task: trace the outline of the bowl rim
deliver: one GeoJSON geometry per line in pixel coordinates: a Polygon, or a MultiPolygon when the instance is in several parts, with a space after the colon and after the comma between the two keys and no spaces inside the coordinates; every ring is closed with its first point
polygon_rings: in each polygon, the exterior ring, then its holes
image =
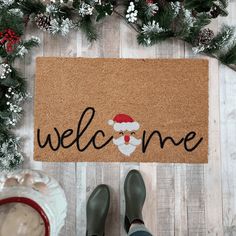
{"type": "Polygon", "coordinates": [[[33,200],[29,198],[25,197],[6,197],[8,198],[0,199],[0,205],[8,204],[9,203],[22,203],[27,205],[31,207],[37,211],[43,220],[44,221],[45,229],[45,236],[50,236],[50,225],[49,220],[42,207],[37,203],[33,200]]]}

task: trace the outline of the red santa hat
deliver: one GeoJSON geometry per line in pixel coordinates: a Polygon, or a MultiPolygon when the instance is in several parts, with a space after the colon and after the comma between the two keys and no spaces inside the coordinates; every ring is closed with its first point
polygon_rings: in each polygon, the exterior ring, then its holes
{"type": "Polygon", "coordinates": [[[108,123],[109,125],[113,126],[114,130],[117,131],[134,131],[138,130],[140,126],[138,122],[134,121],[134,119],[128,115],[124,114],[118,114],[112,119],[114,120],[109,120],[108,123]]]}

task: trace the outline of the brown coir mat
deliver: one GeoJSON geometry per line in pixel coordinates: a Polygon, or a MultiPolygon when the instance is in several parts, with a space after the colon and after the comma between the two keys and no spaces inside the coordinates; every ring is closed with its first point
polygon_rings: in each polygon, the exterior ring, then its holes
{"type": "Polygon", "coordinates": [[[207,60],[173,59],[158,60],[154,59],[100,59],[78,58],[37,58],[35,98],[34,159],[42,161],[115,162],[169,162],[206,163],[208,159],[208,64],[207,60]]]}

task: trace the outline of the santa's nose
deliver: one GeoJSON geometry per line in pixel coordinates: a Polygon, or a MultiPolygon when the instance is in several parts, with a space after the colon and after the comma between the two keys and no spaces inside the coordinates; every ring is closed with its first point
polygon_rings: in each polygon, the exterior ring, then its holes
{"type": "Polygon", "coordinates": [[[130,138],[130,136],[129,135],[125,135],[124,138],[125,142],[129,142],[130,138]]]}

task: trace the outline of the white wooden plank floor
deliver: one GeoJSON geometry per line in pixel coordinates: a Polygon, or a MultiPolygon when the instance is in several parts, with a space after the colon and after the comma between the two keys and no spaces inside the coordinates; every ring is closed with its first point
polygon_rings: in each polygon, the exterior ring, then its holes
{"type": "MultiPolygon", "coordinates": [[[[85,214],[86,199],[97,184],[104,183],[109,184],[112,190],[111,207],[108,218],[106,232],[106,236],[122,236],[126,235],[123,228],[124,207],[123,184],[125,176],[130,169],[140,169],[146,182],[148,195],[144,211],[144,217],[147,225],[155,236],[186,236],[217,235],[236,236],[236,230],[236,103],[236,73],[226,67],[219,65],[217,61],[210,58],[210,87],[209,91],[210,99],[209,133],[210,137],[209,163],[205,165],[171,164],[113,163],[42,163],[33,161],[33,100],[25,105],[26,114],[23,122],[17,133],[25,138],[24,151],[26,155],[25,167],[41,169],[56,177],[65,190],[69,205],[67,221],[60,235],[67,236],[85,236],[86,223],[85,214]]],[[[181,42],[171,40],[149,48],[144,48],[137,45],[135,32],[131,29],[116,16],[112,16],[112,20],[107,20],[99,26],[100,39],[92,45],[87,42],[85,37],[79,33],[72,33],[67,38],[55,37],[43,33],[28,26],[26,38],[30,35],[36,35],[41,38],[42,44],[40,48],[36,49],[32,55],[27,57],[24,62],[18,65],[28,79],[29,89],[33,95],[35,67],[35,57],[40,56],[105,57],[138,58],[171,58],[194,57],[188,45],[181,42]]],[[[229,9],[230,13],[229,18],[222,18],[211,26],[216,29],[224,22],[236,26],[236,0],[231,0],[229,9]]]]}

